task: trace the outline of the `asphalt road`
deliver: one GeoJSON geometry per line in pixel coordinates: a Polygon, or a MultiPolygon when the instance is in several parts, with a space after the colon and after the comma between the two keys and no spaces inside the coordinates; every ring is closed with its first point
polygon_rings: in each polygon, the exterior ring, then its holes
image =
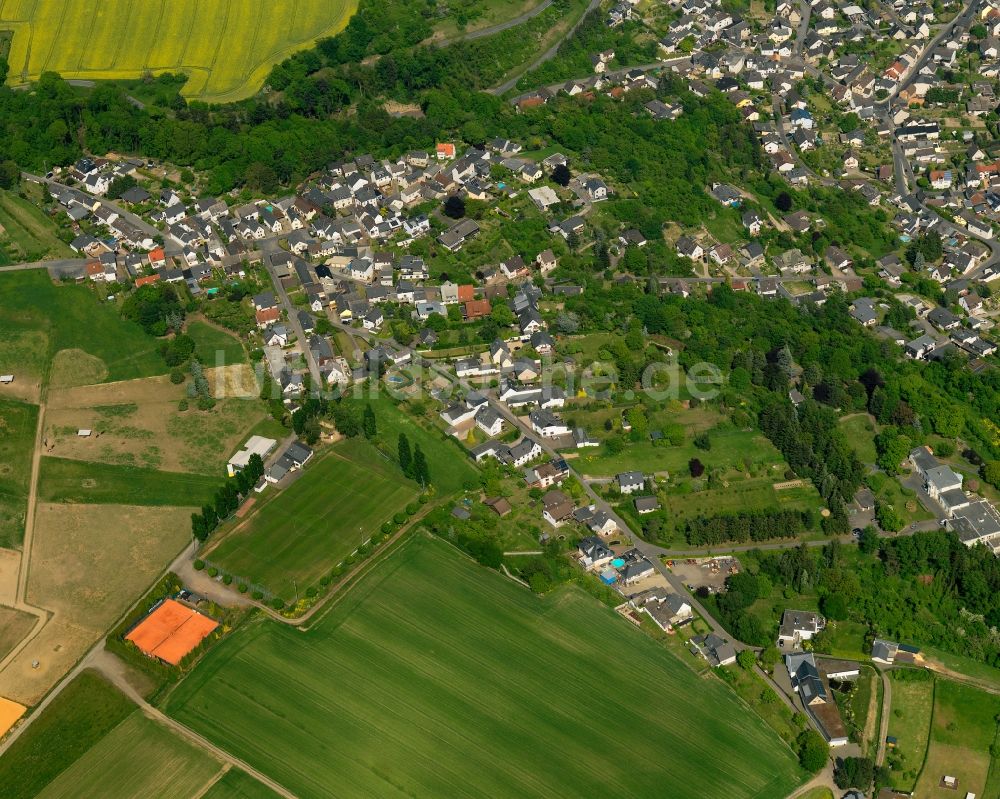
{"type": "Polygon", "coordinates": [[[537,68],[542,64],[554,57],[563,42],[573,35],[585,17],[600,6],[600,0],[591,0],[587,8],[577,21],[549,48],[523,70],[519,71],[516,75],[500,85],[489,90],[491,94],[499,96],[514,88],[521,76],[537,68]]]}
{"type": "Polygon", "coordinates": [[[530,20],[542,13],[552,5],[553,0],[543,0],[543,2],[526,12],[510,20],[453,37],[435,42],[435,46],[444,47],[462,41],[470,41],[500,33],[530,20]]]}

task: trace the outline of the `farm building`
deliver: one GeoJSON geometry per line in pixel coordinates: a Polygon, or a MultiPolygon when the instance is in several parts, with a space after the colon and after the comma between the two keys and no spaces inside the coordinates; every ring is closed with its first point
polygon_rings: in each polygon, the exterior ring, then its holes
{"type": "Polygon", "coordinates": [[[236,472],[242,470],[248,463],[253,454],[257,454],[263,459],[274,450],[277,444],[276,440],[254,435],[249,438],[241,450],[232,457],[227,464],[229,475],[234,476],[236,472]]]}
{"type": "Polygon", "coordinates": [[[175,666],[219,626],[214,620],[173,599],[166,599],[132,629],[125,637],[147,656],[175,666]]]}

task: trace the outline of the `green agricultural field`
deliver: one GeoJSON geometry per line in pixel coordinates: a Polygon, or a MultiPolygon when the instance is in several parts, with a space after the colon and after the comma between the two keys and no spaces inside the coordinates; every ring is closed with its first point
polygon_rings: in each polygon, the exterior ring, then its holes
{"type": "Polygon", "coordinates": [[[38,488],[40,501],[88,504],[111,504],[192,507],[211,503],[224,478],[201,475],[49,457],[42,457],[38,488]]]}
{"type": "Polygon", "coordinates": [[[222,764],[135,709],[130,716],[45,787],[37,799],[75,799],[88,796],[99,796],[105,799],[144,799],[155,796],[159,799],[187,799],[198,794],[221,769],[222,764]]]}
{"type": "Polygon", "coordinates": [[[196,353],[203,364],[209,367],[224,366],[246,363],[247,359],[246,352],[241,342],[232,334],[204,322],[195,320],[189,323],[185,332],[195,341],[196,353]]]}
{"type": "MultiPolygon", "coordinates": [[[[940,787],[941,777],[945,774],[959,778],[959,796],[970,792],[978,796],[994,797],[998,794],[986,792],[987,779],[991,769],[991,747],[997,739],[997,719],[1000,715],[1000,697],[957,682],[942,679],[937,681],[935,692],[935,704],[927,759],[918,783],[916,795],[933,799],[953,797],[956,790],[940,787]]],[[[1000,767],[1000,758],[993,758],[993,771],[1000,767]]]]}
{"type": "Polygon", "coordinates": [[[326,796],[335,784],[340,796],[626,796],[785,797],[801,778],[793,753],[718,680],[700,678],[669,651],[579,590],[568,588],[542,599],[471,561],[441,540],[414,535],[387,561],[371,571],[305,632],[264,620],[242,627],[210,652],[165,701],[166,711],[305,799],[326,796]]]}
{"type": "Polygon", "coordinates": [[[52,355],[62,350],[74,349],[99,359],[104,379],[114,381],[164,374],[168,368],[157,350],[158,342],[143,331],[139,326],[121,319],[114,305],[99,302],[88,287],[80,285],[54,285],[44,269],[0,274],[0,363],[11,363],[17,375],[17,362],[11,357],[23,348],[23,339],[15,339],[13,353],[7,349],[6,334],[7,330],[29,331],[44,334],[48,340],[48,350],[44,358],[33,359],[28,369],[33,373],[42,368],[44,378],[52,355]]]}
{"type": "Polygon", "coordinates": [[[357,8],[357,0],[288,0],[282,3],[263,3],[251,0],[105,0],[96,5],[85,0],[6,0],[0,10],[0,28],[14,30],[9,62],[11,83],[37,79],[42,72],[55,70],[67,78],[100,80],[136,78],[148,73],[179,72],[189,75],[184,95],[209,102],[230,102],[250,96],[260,88],[272,65],[318,40],[341,31],[357,8]]]}
{"type": "Polygon", "coordinates": [[[206,553],[206,559],[220,568],[253,584],[261,584],[283,599],[289,600],[317,581],[376,532],[382,524],[416,498],[419,490],[413,482],[406,479],[394,464],[388,462],[367,442],[351,439],[335,445],[331,451],[306,466],[301,477],[264,504],[239,528],[206,553]]]}
{"type": "Polygon", "coordinates": [[[897,747],[887,755],[887,762],[891,767],[891,785],[899,790],[912,791],[915,785],[923,763],[929,739],[934,691],[933,675],[924,672],[925,679],[905,680],[899,677],[910,675],[913,671],[899,672],[894,670],[889,672],[891,683],[891,699],[888,735],[897,737],[897,747]]]}
{"type": "Polygon", "coordinates": [[[279,799],[277,795],[272,790],[240,770],[233,768],[226,772],[218,782],[204,795],[203,799],[279,799]]]}
{"type": "Polygon", "coordinates": [[[125,696],[94,672],[84,671],[69,684],[0,758],[0,783],[3,787],[4,799],[33,799],[65,769],[75,762],[121,722],[134,710],[134,706],[125,696]]]}
{"type": "Polygon", "coordinates": [[[33,450],[38,418],[38,406],[0,398],[0,547],[18,547],[23,539],[33,450]]]}
{"type": "Polygon", "coordinates": [[[10,192],[0,191],[0,265],[43,260],[51,258],[72,258],[76,255],[57,235],[58,229],[55,223],[28,201],[10,192]]]}

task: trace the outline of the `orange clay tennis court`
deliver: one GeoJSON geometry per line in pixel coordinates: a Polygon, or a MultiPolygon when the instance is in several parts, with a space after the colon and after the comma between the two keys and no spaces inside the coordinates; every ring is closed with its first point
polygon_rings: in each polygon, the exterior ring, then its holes
{"type": "Polygon", "coordinates": [[[156,658],[171,665],[178,665],[182,659],[199,645],[201,641],[219,626],[214,620],[172,599],[167,599],[162,603],[127,635],[125,639],[132,642],[147,656],[156,658]]]}

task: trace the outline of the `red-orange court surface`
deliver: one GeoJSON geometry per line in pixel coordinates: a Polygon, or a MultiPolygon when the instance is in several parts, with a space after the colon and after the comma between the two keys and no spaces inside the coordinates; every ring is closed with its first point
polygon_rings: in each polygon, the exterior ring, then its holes
{"type": "Polygon", "coordinates": [[[127,635],[125,639],[132,642],[146,655],[160,660],[171,665],[178,665],[182,659],[199,645],[201,641],[219,626],[217,622],[193,609],[173,599],[166,599],[127,635]]]}

